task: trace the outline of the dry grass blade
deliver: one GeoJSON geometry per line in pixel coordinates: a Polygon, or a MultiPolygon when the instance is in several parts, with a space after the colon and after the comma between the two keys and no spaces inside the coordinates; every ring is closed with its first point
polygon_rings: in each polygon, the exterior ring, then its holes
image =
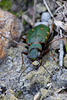
{"type": "Polygon", "coordinates": [[[66,53],[67,51],[67,45],[66,36],[65,38],[65,43],[66,53]]]}
{"type": "MultiPolygon", "coordinates": [[[[59,60],[59,64],[62,68],[63,64],[63,57],[64,53],[63,46],[63,40],[60,40],[60,51],[59,60]]],[[[62,38],[62,30],[60,28],[60,35],[62,38]]]]}

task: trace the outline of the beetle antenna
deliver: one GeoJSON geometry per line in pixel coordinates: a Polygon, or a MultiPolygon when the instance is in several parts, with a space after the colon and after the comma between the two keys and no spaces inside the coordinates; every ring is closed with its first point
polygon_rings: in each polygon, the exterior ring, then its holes
{"type": "Polygon", "coordinates": [[[20,82],[20,78],[21,76],[24,72],[29,66],[25,68],[21,73],[18,78],[18,84],[20,82]]]}
{"type": "Polygon", "coordinates": [[[44,68],[51,77],[52,75],[51,74],[42,63],[42,59],[40,65],[44,67],[44,68]]]}
{"type": "Polygon", "coordinates": [[[44,65],[42,65],[49,75],[52,76],[49,71],[48,71],[44,65]]]}
{"type": "MultiPolygon", "coordinates": [[[[8,37],[7,37],[0,33],[0,35],[6,39],[7,39],[13,42],[18,45],[23,46],[25,45],[23,44],[22,44],[8,37]]],[[[26,45],[26,47],[27,47],[27,46],[26,45]]]]}

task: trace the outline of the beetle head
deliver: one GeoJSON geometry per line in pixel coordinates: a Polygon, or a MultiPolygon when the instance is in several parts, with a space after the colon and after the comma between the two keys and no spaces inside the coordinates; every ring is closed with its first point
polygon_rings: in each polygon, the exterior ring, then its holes
{"type": "Polygon", "coordinates": [[[28,55],[28,59],[29,58],[32,60],[36,60],[39,56],[40,58],[40,51],[37,50],[39,49],[34,49],[36,48],[32,49],[31,50],[28,55]]]}

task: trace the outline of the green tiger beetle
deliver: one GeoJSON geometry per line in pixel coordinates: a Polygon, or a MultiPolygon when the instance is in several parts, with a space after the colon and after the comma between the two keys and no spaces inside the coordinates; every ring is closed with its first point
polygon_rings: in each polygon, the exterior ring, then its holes
{"type": "MultiPolygon", "coordinates": [[[[28,31],[28,33],[26,37],[26,39],[22,37],[22,38],[24,41],[24,43],[25,41],[28,46],[25,48],[27,48],[27,52],[23,51],[22,52],[22,64],[24,64],[23,58],[23,54],[28,56],[26,57],[29,58],[32,64],[36,66],[35,67],[37,70],[41,64],[48,73],[50,75],[51,77],[51,75],[47,69],[46,70],[45,66],[42,65],[42,57],[49,51],[48,45],[49,47],[49,41],[51,37],[49,36],[51,36],[50,32],[50,28],[48,26],[41,24],[37,26],[36,26],[28,31]],[[33,63],[34,62],[35,62],[38,61],[39,62],[38,65],[33,63]]],[[[23,71],[23,72],[21,72],[20,76],[19,77],[19,81],[22,74],[24,71],[30,66],[26,67],[23,71]]]]}
{"type": "MultiPolygon", "coordinates": [[[[35,69],[38,69],[41,64],[42,66],[42,57],[50,50],[46,48],[49,46],[47,44],[50,37],[50,28],[48,26],[41,24],[37,26],[36,26],[28,31],[28,33],[26,37],[26,39],[22,37],[22,38],[24,41],[24,43],[25,41],[28,46],[25,48],[27,48],[27,52],[24,52],[23,50],[22,55],[22,66],[24,63],[23,58],[23,54],[27,55],[27,58],[29,58],[32,64],[35,65],[35,69]]],[[[48,73],[50,74],[47,70],[46,68],[45,68],[48,73]]],[[[21,76],[24,71],[23,71],[20,76],[21,76]]],[[[27,66],[26,70],[28,68],[27,66]]]]}
{"type": "MultiPolygon", "coordinates": [[[[50,28],[48,26],[40,24],[40,25],[37,26],[29,30],[27,35],[26,40],[25,40],[28,45],[27,50],[27,52],[22,51],[24,52],[21,53],[27,55],[28,58],[32,61],[38,60],[39,58],[43,58],[41,57],[45,54],[45,50],[44,50],[47,42],[49,38],[50,34],[50,28]]],[[[22,59],[22,65],[24,63],[23,60],[23,56],[22,59]]],[[[23,38],[22,37],[22,39],[23,39],[23,38]]]]}

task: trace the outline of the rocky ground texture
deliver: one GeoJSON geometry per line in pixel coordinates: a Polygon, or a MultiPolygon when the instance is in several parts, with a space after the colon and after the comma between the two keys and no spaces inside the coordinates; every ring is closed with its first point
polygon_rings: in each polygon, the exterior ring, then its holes
{"type": "MultiPolygon", "coordinates": [[[[55,58],[55,60],[54,60],[50,50],[44,57],[43,55],[42,61],[42,65],[39,66],[39,68],[35,68],[35,66],[31,64],[30,65],[30,60],[26,57],[28,56],[23,55],[24,64],[22,66],[22,57],[21,53],[23,50],[27,50],[23,47],[25,46],[16,45],[18,46],[13,46],[9,45],[10,47],[11,48],[7,48],[6,44],[4,48],[6,48],[4,54],[6,53],[7,55],[5,60],[0,65],[0,100],[67,100],[67,53],[64,57],[64,66],[62,67],[60,67],[58,61],[59,63],[59,54],[60,53],[56,52],[56,49],[59,49],[59,45],[57,48],[57,44],[58,43],[52,42],[55,43],[54,46],[51,47],[55,49],[53,51],[52,49],[52,52],[55,58]],[[19,79],[20,74],[21,76],[19,79]],[[22,75],[21,74],[22,72],[22,75]]],[[[37,22],[36,21],[35,26],[40,24],[44,24],[49,25],[49,26],[51,30],[51,27],[52,21],[50,15],[44,5],[41,1],[42,0],[39,0],[39,4],[37,4],[37,16],[36,14],[37,22]],[[42,8],[39,10],[40,6],[42,8]],[[40,21],[41,19],[41,23],[40,21]]],[[[17,12],[17,16],[21,8],[25,10],[26,8],[26,1],[22,2],[22,0],[17,1],[16,3],[14,0],[14,3],[11,8],[12,11],[16,11],[17,12]],[[25,5],[25,6],[22,7],[22,5],[25,5]],[[19,10],[18,8],[19,6],[19,10]]],[[[18,23],[17,24],[22,27],[21,28],[17,27],[16,26],[16,30],[14,32],[14,27],[12,27],[12,31],[13,29],[12,33],[17,36],[17,35],[18,34],[19,39],[23,30],[24,30],[23,25],[21,26],[21,22],[20,22],[18,23]],[[16,33],[16,32],[17,31],[19,33],[16,33]]],[[[60,14],[58,15],[59,12],[56,12],[56,17],[57,19],[62,21],[64,19],[66,22],[66,18],[60,14]],[[60,16],[62,17],[59,17],[60,16]]],[[[60,0],[56,2],[55,8],[57,8],[57,3],[58,5],[58,6],[62,6],[63,4],[62,0],[60,0]]],[[[13,23],[14,21],[10,20],[12,23],[12,25],[11,23],[9,28],[11,29],[11,26],[11,25],[15,26],[16,23],[13,23]]],[[[49,0],[47,2],[50,7],[50,8],[52,12],[53,4],[51,7],[49,0]]],[[[5,27],[1,27],[4,25],[4,22],[3,25],[1,23],[0,27],[0,31],[5,27]]],[[[27,28],[28,30],[29,26],[27,23],[25,28],[27,28]]],[[[23,44],[23,42],[21,39],[19,43],[23,44]]],[[[66,15],[66,11],[65,9],[65,13],[64,10],[63,11],[66,15]]],[[[13,16],[14,15],[10,14],[12,17],[13,19],[13,16]]],[[[10,31],[9,29],[8,33],[11,32],[11,30],[10,31]]],[[[11,39],[11,35],[8,34],[10,37],[11,39]]],[[[9,43],[11,41],[8,41],[8,45],[9,43]]],[[[3,38],[1,37],[0,37],[1,40],[3,38]]],[[[62,10],[60,11],[61,13],[62,11],[62,10]]],[[[0,19],[1,21],[2,19],[2,18],[0,19]]],[[[5,16],[4,18],[6,18],[5,16]]],[[[19,16],[20,18],[20,15],[19,16]]],[[[8,27],[7,28],[8,30],[8,27]]],[[[2,53],[2,50],[1,51],[2,53]]]]}
{"type": "MultiPolygon", "coordinates": [[[[40,98],[46,100],[53,100],[61,98],[59,99],[61,100],[63,98],[65,100],[66,100],[66,96],[67,80],[67,69],[63,68],[62,71],[63,71],[61,75],[60,72],[60,68],[53,59],[51,53],[52,52],[50,52],[44,56],[43,60],[43,64],[47,69],[49,72],[49,73],[45,70],[43,66],[40,66],[38,70],[35,70],[33,66],[31,64],[30,66],[29,60],[25,57],[27,56],[24,56],[25,66],[25,68],[22,64],[22,61],[21,52],[24,48],[20,46],[13,48],[12,46],[11,48],[7,50],[8,54],[7,61],[5,62],[1,65],[0,66],[0,85],[6,87],[7,91],[8,89],[12,89],[11,91],[13,90],[14,91],[16,96],[18,95],[18,100],[33,100],[33,97],[34,99],[34,100],[38,100],[39,99],[35,99],[35,98],[40,98]],[[29,66],[23,73],[20,78],[20,80],[18,83],[19,74],[20,76],[21,72],[28,66],[29,66]],[[49,74],[50,72],[51,76],[49,74]],[[20,93],[18,92],[20,91],[20,93]],[[19,93],[19,96],[18,94],[19,93]]],[[[54,54],[57,61],[57,54],[54,54]]],[[[12,100],[10,99],[4,99],[7,100],[12,100]]],[[[10,94],[11,96],[11,93],[10,94]]],[[[8,96],[9,98],[9,95],[8,96]]]]}

